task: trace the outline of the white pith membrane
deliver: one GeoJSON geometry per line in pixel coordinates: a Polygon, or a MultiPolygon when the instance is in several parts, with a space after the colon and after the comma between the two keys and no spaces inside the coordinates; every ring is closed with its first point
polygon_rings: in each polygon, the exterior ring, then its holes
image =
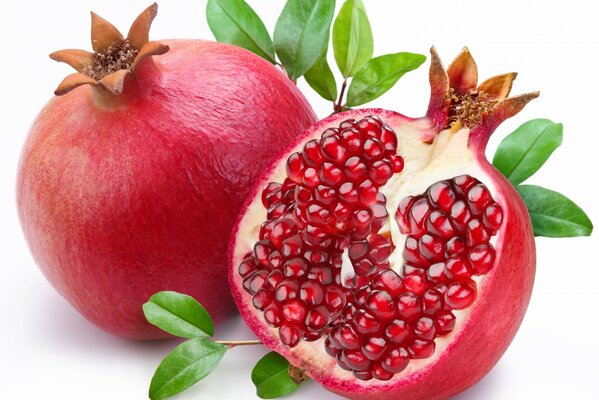
{"type": "MultiPolygon", "coordinates": [[[[476,160],[475,155],[468,145],[469,129],[447,129],[440,132],[430,144],[424,143],[422,137],[423,133],[432,130],[428,119],[410,120],[398,114],[379,110],[363,110],[353,112],[351,116],[357,120],[372,114],[378,115],[382,121],[394,130],[398,139],[397,153],[404,158],[405,164],[403,171],[393,176],[380,190],[387,198],[388,221],[378,233],[382,234],[389,233],[395,249],[389,258],[391,268],[402,277],[404,260],[402,254],[407,236],[400,232],[395,219],[395,214],[401,200],[408,196],[423,194],[429,186],[437,182],[463,175],[469,175],[477,179],[488,188],[494,200],[503,208],[503,198],[476,160]]],[[[481,295],[485,280],[494,270],[495,266],[488,274],[483,276],[472,275],[472,280],[477,284],[477,297],[474,303],[463,310],[451,310],[456,318],[455,328],[449,334],[435,338],[436,349],[432,357],[421,359],[411,359],[406,369],[396,375],[389,381],[380,381],[375,379],[364,381],[356,379],[352,373],[341,368],[335,359],[326,353],[324,346],[325,335],[312,343],[301,339],[297,347],[287,348],[288,352],[298,354],[304,364],[297,366],[306,370],[313,377],[323,376],[366,388],[389,386],[421,370],[436,361],[460,333],[469,313],[476,307],[481,295]]],[[[258,193],[240,221],[233,261],[237,267],[246,254],[252,250],[254,245],[259,239],[260,224],[267,219],[265,208],[258,193]]],[[[347,117],[329,118],[327,122],[314,130],[312,137],[304,137],[296,148],[287,152],[287,156],[296,151],[301,151],[305,143],[311,139],[319,139],[325,129],[329,127],[336,127],[347,117]]],[[[254,311],[253,315],[273,337],[278,339],[278,328],[271,327],[264,318],[263,312],[254,308],[252,304],[252,295],[241,289],[245,305],[254,311]]],[[[286,176],[286,156],[269,174],[268,181],[282,183],[286,176]]],[[[342,279],[353,275],[353,268],[345,250],[343,257],[342,279]]],[[[499,253],[501,245],[497,240],[503,229],[503,224],[496,235],[491,237],[489,242],[499,253]]],[[[240,289],[242,278],[237,273],[234,278],[240,289]]]]}

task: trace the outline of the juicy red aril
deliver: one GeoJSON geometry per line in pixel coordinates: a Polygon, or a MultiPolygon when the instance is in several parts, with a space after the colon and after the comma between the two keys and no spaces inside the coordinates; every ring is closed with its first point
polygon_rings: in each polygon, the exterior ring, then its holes
{"type": "Polygon", "coordinates": [[[403,371],[407,366],[409,362],[410,358],[408,353],[405,348],[401,347],[392,350],[385,356],[381,363],[382,368],[389,372],[394,373],[394,374],[403,371]]]}
{"type": "Polygon", "coordinates": [[[262,202],[267,211],[267,220],[260,227],[259,240],[239,265],[239,273],[256,309],[262,311],[267,324],[278,329],[281,342],[292,348],[302,340],[315,341],[324,336],[323,344],[327,353],[336,359],[339,367],[350,371],[360,380],[388,380],[408,366],[410,360],[430,357],[434,352],[436,338],[452,332],[456,321],[453,311],[469,307],[476,300],[476,286],[471,276],[488,274],[495,262],[495,252],[489,240],[499,229],[503,220],[503,210],[493,199],[487,187],[471,176],[465,175],[434,183],[423,193],[407,197],[401,201],[395,215],[401,234],[407,235],[403,251],[405,263],[401,275],[390,269],[389,258],[394,249],[389,237],[378,232],[388,221],[386,198],[378,190],[405,166],[403,158],[395,153],[398,144],[396,134],[377,117],[366,117],[360,120],[346,120],[336,128],[329,128],[318,138],[308,141],[301,151],[290,155],[286,164],[287,178],[281,183],[268,183],[262,194],[262,202]],[[341,280],[341,265],[346,262],[353,264],[354,276],[341,280]]]}
{"type": "Polygon", "coordinates": [[[445,300],[448,305],[453,309],[459,310],[466,308],[472,304],[476,298],[476,288],[473,282],[456,282],[449,285],[448,289],[445,295],[445,300]]]}

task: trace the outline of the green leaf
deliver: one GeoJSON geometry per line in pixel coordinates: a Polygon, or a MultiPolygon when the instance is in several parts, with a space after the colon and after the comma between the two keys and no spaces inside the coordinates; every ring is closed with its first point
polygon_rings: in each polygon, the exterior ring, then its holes
{"type": "Polygon", "coordinates": [[[516,187],[523,199],[529,211],[535,236],[558,237],[564,237],[587,236],[591,234],[593,227],[592,223],[584,211],[571,200],[559,193],[545,188],[533,185],[521,185],[516,187]]]}
{"type": "Polygon", "coordinates": [[[165,358],[158,367],[151,381],[149,392],[149,396],[151,400],[159,400],[172,396],[185,390],[193,385],[211,373],[219,363],[227,350],[227,346],[212,341],[206,338],[196,338],[185,342],[177,347],[170,353],[165,358]]]}
{"type": "Polygon", "coordinates": [[[335,101],[337,97],[337,88],[334,76],[326,59],[326,48],[324,53],[309,70],[305,72],[304,77],[309,85],[322,97],[327,100],[335,101]]]}
{"type": "Polygon", "coordinates": [[[493,165],[501,172],[515,185],[522,183],[536,172],[547,160],[556,148],[562,143],[563,129],[563,125],[546,119],[536,119],[527,122],[522,125],[504,139],[500,144],[495,154],[493,161],[493,165]]]}
{"type": "Polygon", "coordinates": [[[341,8],[333,25],[333,44],[335,60],[343,76],[346,78],[353,76],[362,66],[372,58],[373,50],[373,37],[369,21],[363,4],[361,0],[347,0],[341,8]]]}
{"type": "Polygon", "coordinates": [[[285,5],[281,14],[276,23],[274,34],[274,43],[277,54],[289,76],[295,80],[306,72],[318,59],[327,46],[330,28],[334,13],[335,5],[335,0],[288,0],[285,5]]]}
{"type": "Polygon", "coordinates": [[[291,393],[297,390],[299,386],[290,376],[288,372],[289,362],[282,356],[275,352],[270,352],[258,361],[252,372],[252,381],[257,389],[257,394],[260,398],[269,399],[280,397],[291,393]]]}
{"type": "Polygon", "coordinates": [[[367,62],[355,75],[348,90],[347,101],[347,106],[357,106],[371,101],[379,97],[391,88],[404,74],[417,68],[427,59],[424,55],[402,52],[403,53],[388,54],[374,58],[367,62]]]}
{"type": "Polygon", "coordinates": [[[216,39],[221,42],[233,44],[246,49],[256,54],[272,63],[276,63],[273,44],[269,34],[263,22],[250,6],[244,0],[209,0],[207,4],[206,13],[208,24],[216,39]]]}
{"type": "Polygon", "coordinates": [[[212,336],[214,333],[213,323],[211,317],[201,304],[191,297],[180,293],[168,291],[155,293],[143,306],[143,310],[147,320],[154,325],[171,334],[186,338],[191,338],[207,336],[212,336]]]}

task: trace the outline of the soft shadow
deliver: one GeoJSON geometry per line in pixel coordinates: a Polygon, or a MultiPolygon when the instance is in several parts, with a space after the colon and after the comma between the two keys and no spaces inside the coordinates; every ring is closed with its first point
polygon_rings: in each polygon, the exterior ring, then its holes
{"type": "Polygon", "coordinates": [[[451,397],[452,400],[477,400],[489,398],[491,393],[494,393],[498,391],[498,387],[502,384],[503,379],[503,375],[501,372],[502,367],[499,363],[480,381],[465,391],[455,396],[451,397]]]}

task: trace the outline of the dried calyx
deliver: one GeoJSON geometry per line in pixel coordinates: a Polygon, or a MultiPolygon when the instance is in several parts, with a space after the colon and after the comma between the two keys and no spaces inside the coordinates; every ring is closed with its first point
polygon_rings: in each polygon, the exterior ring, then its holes
{"type": "Polygon", "coordinates": [[[153,20],[157,14],[158,5],[154,3],[140,14],[133,23],[126,38],[111,24],[96,14],[92,12],[92,25],[91,32],[93,53],[84,50],[74,49],[61,50],[53,53],[49,56],[54,60],[68,64],[79,72],[67,76],[55,91],[55,95],[63,95],[80,86],[88,84],[119,96],[123,90],[125,79],[128,75],[133,74],[141,61],[149,57],[163,54],[169,51],[169,47],[158,42],[149,41],[149,31],[153,20]]]}

